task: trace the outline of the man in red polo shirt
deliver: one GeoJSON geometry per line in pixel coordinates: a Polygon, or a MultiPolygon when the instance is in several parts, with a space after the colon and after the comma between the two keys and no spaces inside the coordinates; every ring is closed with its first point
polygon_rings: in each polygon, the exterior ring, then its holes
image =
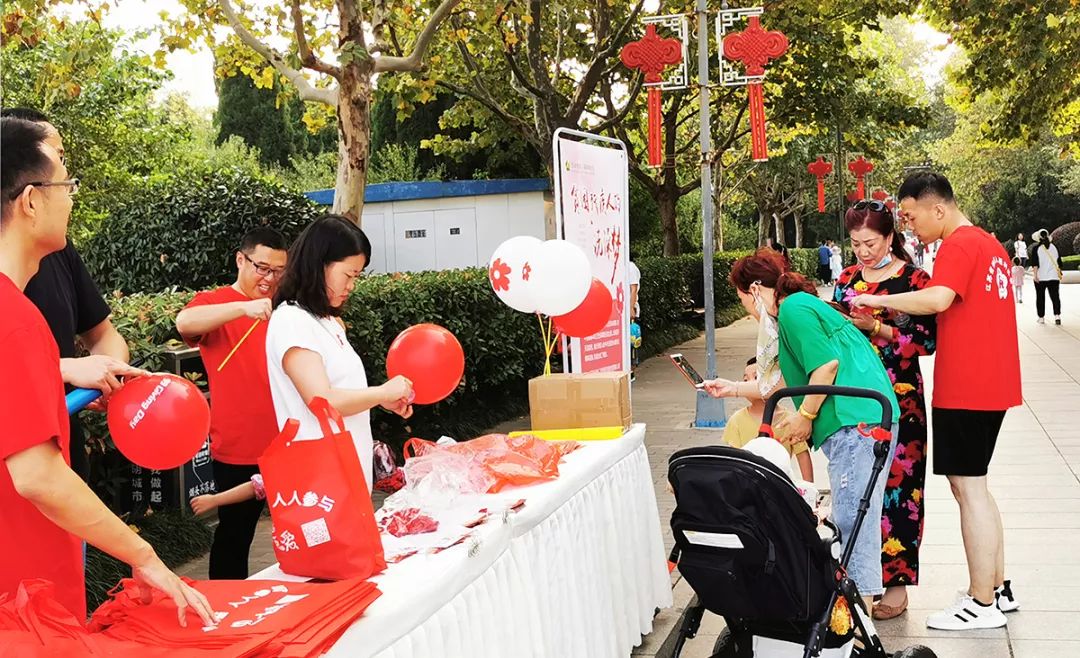
{"type": "Polygon", "coordinates": [[[79,181],[70,178],[58,151],[47,143],[48,134],[43,126],[19,119],[0,119],[0,296],[0,362],[6,365],[0,381],[0,460],[0,537],[4,538],[0,552],[0,594],[14,595],[21,580],[41,578],[53,582],[58,601],[80,620],[86,616],[81,539],[132,566],[134,578],[144,587],[161,589],[177,603],[180,625],[186,625],[186,611],[190,605],[206,625],[212,622],[213,613],[205,597],[179,580],[160,560],[150,545],[117,518],[70,468],[68,424],[58,348],[41,313],[22,293],[45,255],[64,248],[72,198],[79,181]]]}
{"type": "MultiPolygon", "coordinates": [[[[190,345],[199,347],[208,375],[211,397],[211,450],[216,488],[225,491],[250,480],[258,471],[257,460],[279,431],[269,388],[265,342],[272,298],[287,260],[286,241],[278,231],[257,227],[244,234],[236,254],[237,280],[231,285],[197,294],[175,320],[178,331],[190,345]]],[[[247,579],[249,550],[263,506],[263,501],[251,500],[218,508],[218,523],[209,558],[209,578],[214,579],[247,579]]]]}
{"type": "Polygon", "coordinates": [[[1007,409],[1022,404],[1020,369],[1015,309],[1010,282],[1010,258],[995,237],[973,225],[957,207],[949,181],[942,175],[923,171],[906,178],[898,194],[901,215],[924,245],[943,239],[937,254],[931,283],[924,290],[896,295],[860,295],[853,300],[854,305],[889,308],[913,315],[938,314],[932,417],[933,425],[934,473],[947,476],[960,509],[961,525],[970,579],[969,591],[953,605],[927,618],[927,626],[944,631],[1002,627],[1008,622],[1002,613],[1020,608],[1004,576],[1004,540],[1000,512],[988,488],[987,471],[1007,409]]]}

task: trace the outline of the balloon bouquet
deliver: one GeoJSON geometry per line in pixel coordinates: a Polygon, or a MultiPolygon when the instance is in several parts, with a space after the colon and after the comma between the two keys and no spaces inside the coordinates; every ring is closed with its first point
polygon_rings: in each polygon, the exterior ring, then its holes
{"type": "Polygon", "coordinates": [[[515,310],[537,314],[545,347],[545,374],[550,374],[550,359],[560,336],[583,338],[599,332],[610,321],[613,299],[607,286],[593,276],[588,258],[580,248],[565,240],[558,239],[543,241],[531,236],[517,236],[504,241],[493,253],[489,267],[489,282],[500,300],[515,310]],[[548,323],[544,322],[543,315],[548,315],[548,323]]]}

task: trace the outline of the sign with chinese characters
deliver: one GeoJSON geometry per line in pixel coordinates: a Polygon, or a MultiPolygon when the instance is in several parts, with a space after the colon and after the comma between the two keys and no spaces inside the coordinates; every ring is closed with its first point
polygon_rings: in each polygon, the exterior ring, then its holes
{"type": "Polygon", "coordinates": [[[125,488],[127,492],[124,498],[126,505],[124,511],[140,513],[146,510],[185,509],[193,497],[216,492],[209,443],[207,441],[195,456],[181,467],[164,471],[153,470],[132,464],[125,488]]]}
{"type": "Polygon", "coordinates": [[[608,286],[614,302],[608,323],[601,331],[589,337],[569,340],[569,372],[628,371],[630,366],[628,261],[629,241],[628,206],[628,164],[626,151],[621,142],[561,128],[555,135],[554,146],[557,165],[556,188],[556,214],[561,237],[583,249],[591,262],[593,276],[608,286]],[[590,141],[578,141],[572,136],[583,137],[590,141]]]}

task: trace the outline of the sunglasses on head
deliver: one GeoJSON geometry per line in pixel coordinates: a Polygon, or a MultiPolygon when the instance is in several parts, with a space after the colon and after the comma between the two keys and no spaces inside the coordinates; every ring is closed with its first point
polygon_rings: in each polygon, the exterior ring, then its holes
{"type": "Polygon", "coordinates": [[[887,206],[883,202],[876,200],[862,200],[857,202],[853,205],[853,209],[857,211],[868,209],[874,212],[884,212],[887,210],[887,206]]]}

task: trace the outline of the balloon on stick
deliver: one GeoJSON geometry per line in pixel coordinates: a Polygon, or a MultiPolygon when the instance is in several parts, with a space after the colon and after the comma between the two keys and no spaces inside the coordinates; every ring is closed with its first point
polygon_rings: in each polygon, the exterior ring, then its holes
{"type": "Polygon", "coordinates": [[[585,299],[578,307],[566,314],[558,316],[552,318],[555,328],[564,335],[571,337],[582,338],[593,335],[603,329],[611,317],[613,301],[610,291],[599,279],[593,278],[590,288],[585,299]]]}
{"type": "Polygon", "coordinates": [[[529,292],[538,312],[554,317],[566,314],[577,308],[585,299],[591,286],[593,278],[590,264],[584,252],[577,246],[565,240],[548,240],[535,249],[525,266],[529,292]]]}
{"type": "Polygon", "coordinates": [[[529,271],[525,267],[532,254],[543,242],[535,237],[527,236],[516,236],[505,241],[497,247],[491,258],[488,271],[489,281],[495,294],[507,305],[521,312],[532,313],[537,310],[530,294],[528,285],[529,271]]]}

